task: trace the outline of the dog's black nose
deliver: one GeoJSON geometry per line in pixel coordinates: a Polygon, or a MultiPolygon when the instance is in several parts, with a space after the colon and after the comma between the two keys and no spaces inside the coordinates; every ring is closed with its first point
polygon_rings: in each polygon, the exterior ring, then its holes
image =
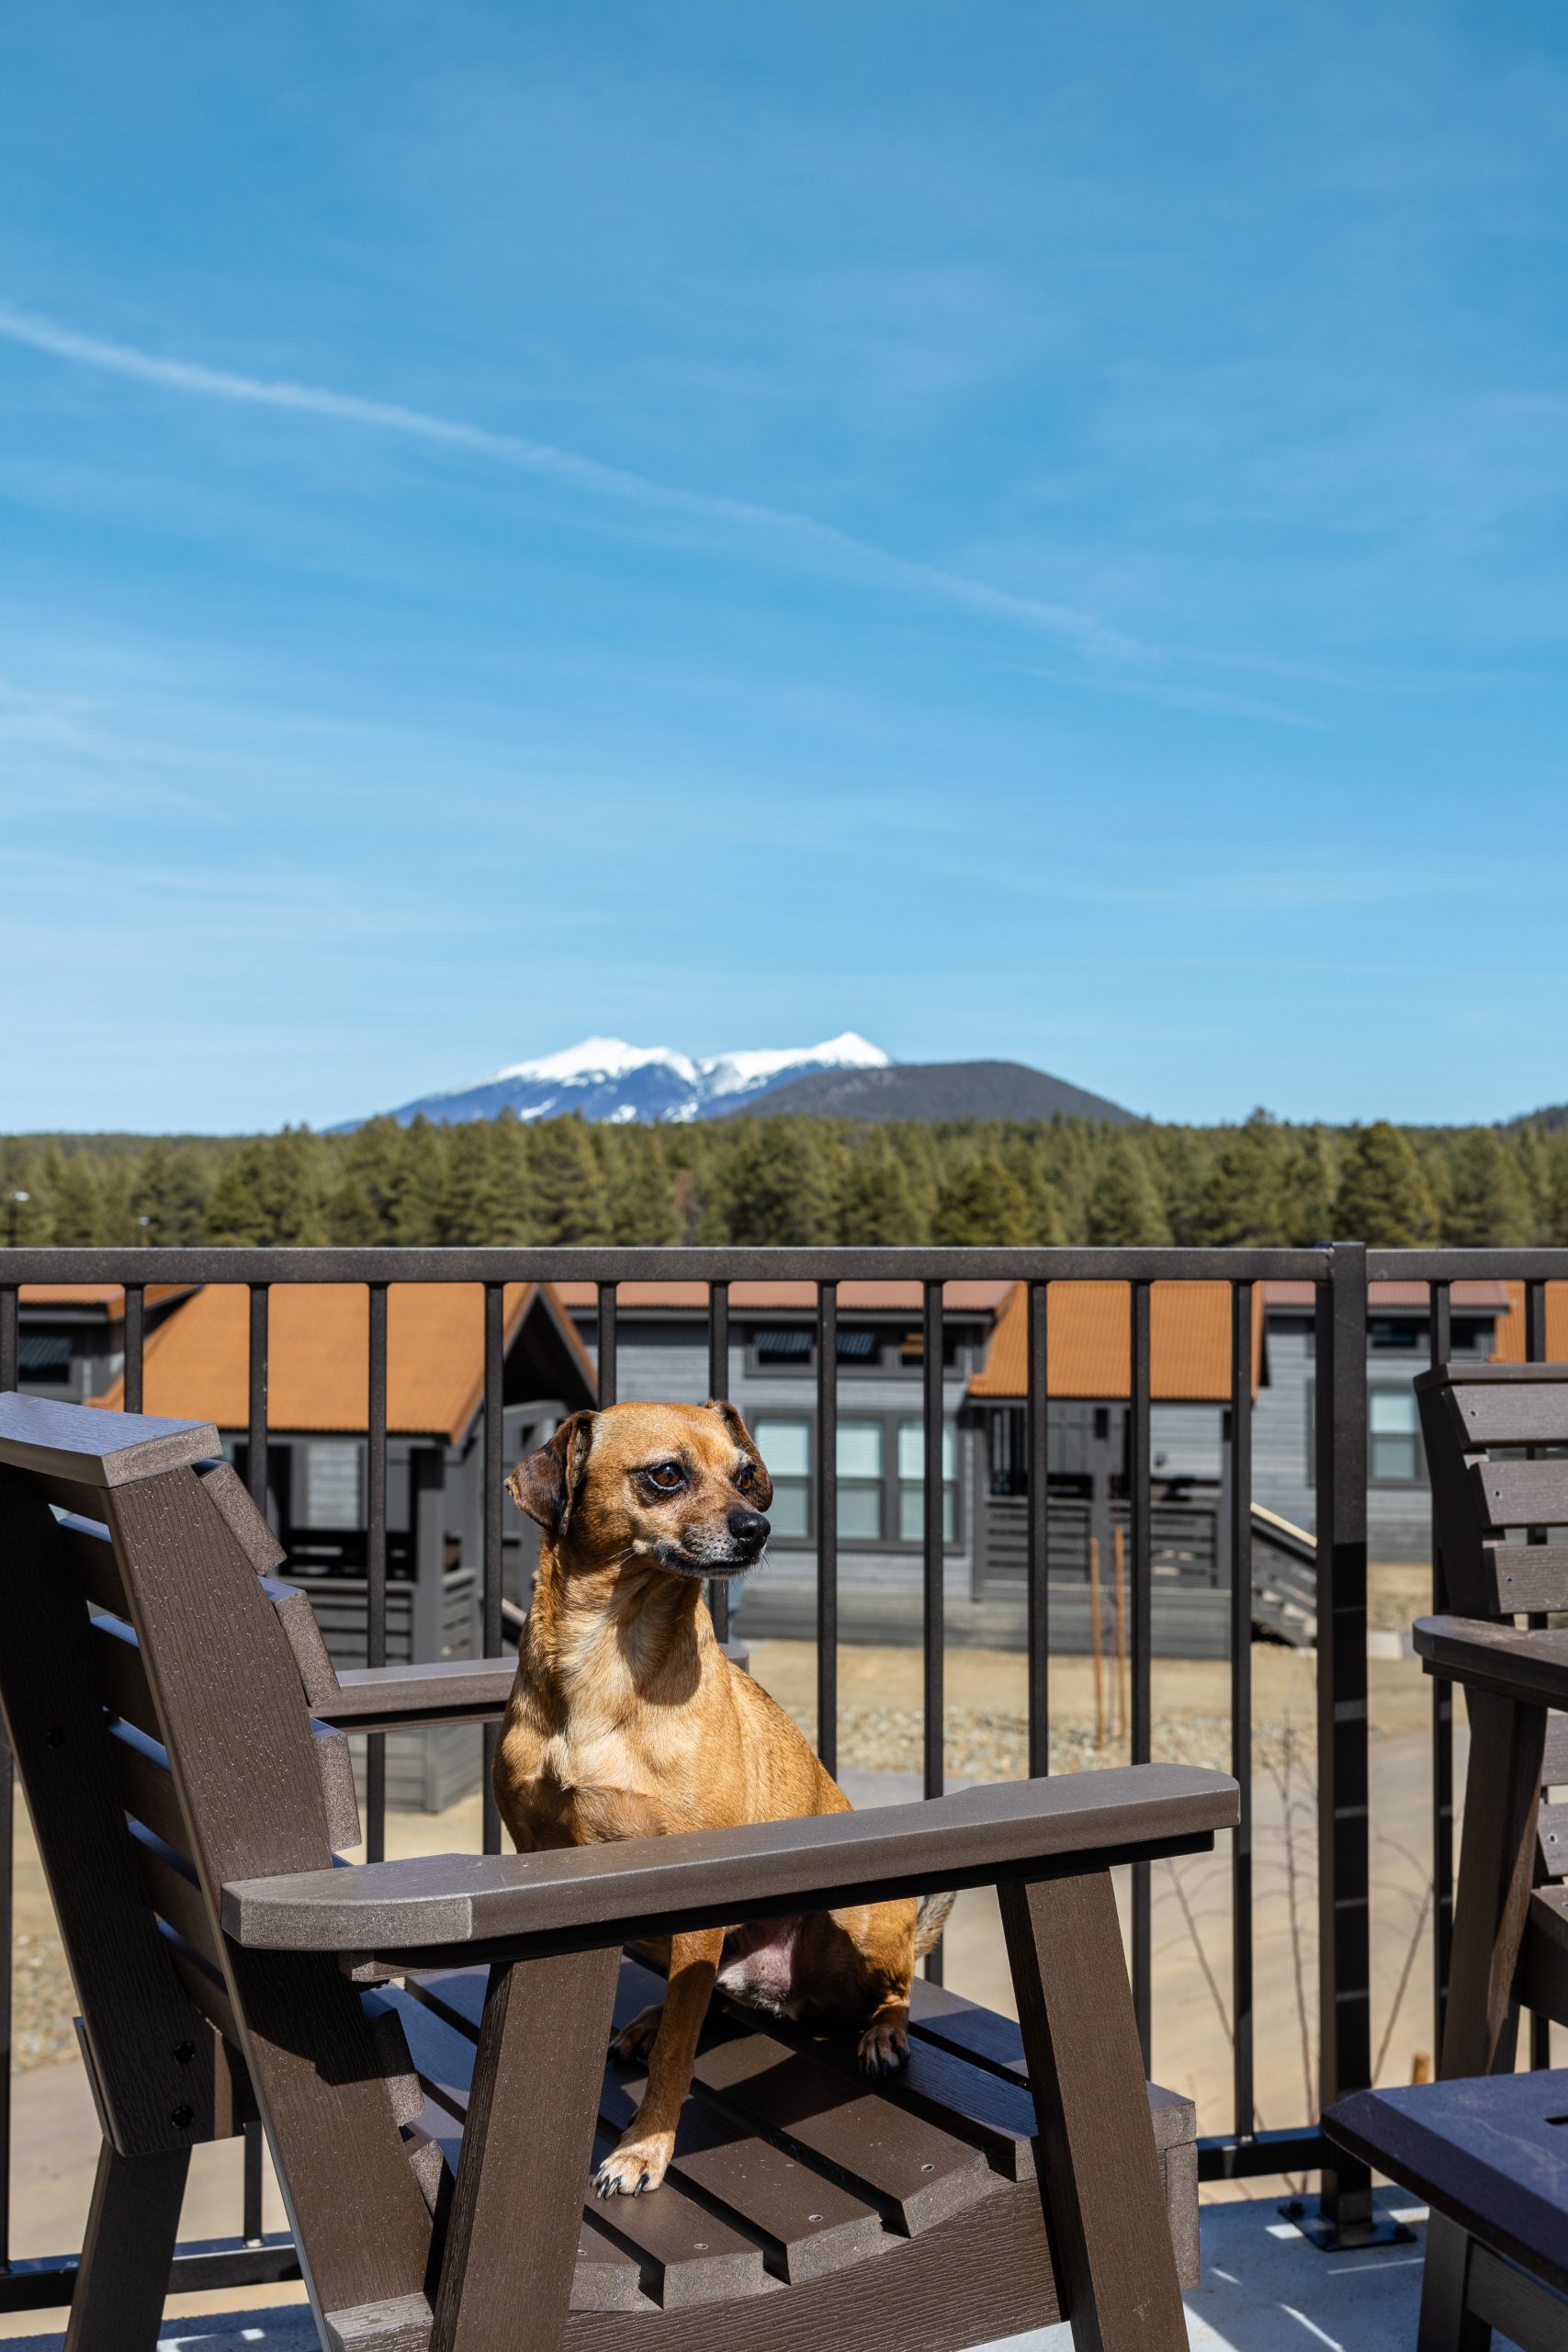
{"type": "Polygon", "coordinates": [[[727,1523],[731,1535],[739,1542],[761,1547],[771,1532],[771,1524],[766,1516],[742,1507],[737,1507],[729,1511],[727,1523]]]}

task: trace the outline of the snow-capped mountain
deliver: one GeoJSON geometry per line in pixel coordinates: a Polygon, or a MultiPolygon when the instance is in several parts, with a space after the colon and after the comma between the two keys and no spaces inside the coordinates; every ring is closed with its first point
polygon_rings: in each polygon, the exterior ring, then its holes
{"type": "Polygon", "coordinates": [[[761,1096],[800,1077],[826,1070],[888,1068],[891,1057],[852,1032],[810,1047],[744,1050],[697,1059],[662,1046],[638,1047],[620,1039],[593,1037],[558,1053],[517,1063],[468,1086],[420,1098],[399,1107],[393,1114],[404,1125],[421,1113],[434,1122],[449,1123],[495,1115],[506,1106],[528,1122],[577,1111],[592,1122],[682,1123],[731,1111],[744,1098],[761,1096]]]}

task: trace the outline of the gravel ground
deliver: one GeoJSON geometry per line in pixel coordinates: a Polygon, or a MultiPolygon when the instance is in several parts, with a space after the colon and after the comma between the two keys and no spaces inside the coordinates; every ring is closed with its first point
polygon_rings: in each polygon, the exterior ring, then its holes
{"type": "Polygon", "coordinates": [[[74,1997],[58,1937],[20,1932],[13,1939],[13,2068],[19,2073],[52,2064],[74,2052],[74,1997]]]}
{"type": "MultiPolygon", "coordinates": [[[[946,1767],[951,1776],[979,1781],[1023,1778],[1027,1770],[1027,1724],[1021,1716],[985,1708],[950,1707],[946,1712],[946,1767]]],[[[844,1769],[907,1772],[920,1770],[923,1758],[923,1717],[918,1709],[858,1709],[840,1720],[839,1763],[844,1769]]],[[[1230,1719],[1217,1714],[1186,1714],[1155,1724],[1152,1745],[1155,1760],[1230,1770],[1230,1719]]],[[[1091,1728],[1070,1723],[1050,1728],[1050,1770],[1069,1772],[1129,1762],[1129,1740],[1112,1736],[1098,1746],[1091,1728]]],[[[1254,1723],[1253,1764],[1260,1771],[1278,1767],[1284,1754],[1285,1725],[1279,1723],[1254,1723]]],[[[802,1710],[795,1716],[807,1738],[815,1738],[815,1718],[802,1710]]]]}

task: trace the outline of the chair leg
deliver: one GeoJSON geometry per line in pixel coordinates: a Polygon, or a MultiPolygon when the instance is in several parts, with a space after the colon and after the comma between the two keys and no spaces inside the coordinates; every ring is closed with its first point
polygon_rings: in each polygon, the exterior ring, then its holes
{"type": "Polygon", "coordinates": [[[435,2304],[430,2352],[558,2352],[564,2339],[620,1960],[618,1949],[491,1966],[435,2304]]]}
{"type": "Polygon", "coordinates": [[[133,2159],[119,2155],[106,2140],[101,2148],[83,2249],[62,2352],[152,2352],[160,2331],[189,2161],[188,2148],[133,2159]]]}
{"type": "Polygon", "coordinates": [[[1471,1742],[1447,2017],[1438,2071],[1443,2080],[1481,2075],[1496,2071],[1503,2058],[1534,1872],[1546,1711],[1472,1689],[1467,1692],[1471,1742]]]}
{"type": "Polygon", "coordinates": [[[1186,2352],[1188,2336],[1112,1884],[1108,1871],[1032,1885],[1003,1884],[998,1894],[1037,2120],[1036,2168],[1061,2300],[1077,2352],[1186,2352]]]}
{"type": "Polygon", "coordinates": [[[1416,2352],[1491,2352],[1493,2329],[1466,2309],[1471,2239],[1460,2225],[1433,2211],[1428,2219],[1416,2352]]]}

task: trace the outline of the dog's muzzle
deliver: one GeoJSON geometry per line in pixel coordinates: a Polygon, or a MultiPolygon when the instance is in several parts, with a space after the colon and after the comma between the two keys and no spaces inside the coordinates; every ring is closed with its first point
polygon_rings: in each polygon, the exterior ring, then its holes
{"type": "Polygon", "coordinates": [[[656,1545],[656,1555],[663,1567],[692,1577],[727,1578],[745,1574],[759,1563],[771,1532],[771,1522],[762,1513],[738,1508],[727,1514],[724,1536],[692,1548],[666,1541],[656,1545]]]}

